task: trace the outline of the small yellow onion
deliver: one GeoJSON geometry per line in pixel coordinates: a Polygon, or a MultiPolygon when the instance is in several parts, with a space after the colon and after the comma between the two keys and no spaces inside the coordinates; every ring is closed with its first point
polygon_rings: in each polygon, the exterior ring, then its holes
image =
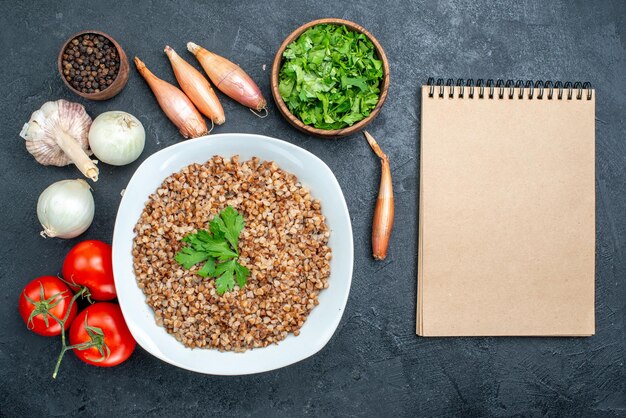
{"type": "Polygon", "coordinates": [[[37,216],[44,229],[40,234],[44,237],[73,238],[78,236],[88,229],[93,220],[95,208],[94,200],[88,183],[82,179],[57,181],[41,192],[37,205],[37,216]]]}
{"type": "Polygon", "coordinates": [[[101,114],[95,119],[91,125],[88,137],[89,141],[89,145],[94,154],[103,162],[111,165],[120,166],[132,163],[138,158],[144,149],[145,141],[145,131],[143,126],[137,118],[127,112],[119,111],[109,111],[101,114]]]}

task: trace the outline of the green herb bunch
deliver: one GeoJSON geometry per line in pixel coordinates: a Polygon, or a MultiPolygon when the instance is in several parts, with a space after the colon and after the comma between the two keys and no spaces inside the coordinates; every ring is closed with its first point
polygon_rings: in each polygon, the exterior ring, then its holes
{"type": "Polygon", "coordinates": [[[244,218],[233,207],[228,206],[209,222],[209,230],[200,230],[195,233],[186,235],[181,242],[188,244],[175,255],[176,261],[187,269],[199,263],[205,263],[196,273],[201,276],[215,278],[215,285],[217,293],[221,295],[233,289],[236,282],[239,287],[243,288],[250,273],[248,269],[238,262],[239,255],[238,244],[239,236],[245,225],[244,218]]]}
{"type": "Polygon", "coordinates": [[[339,129],[352,125],[368,116],[378,103],[380,92],[379,86],[383,75],[382,62],[376,58],[375,48],[372,42],[363,34],[353,31],[342,25],[319,24],[308,29],[286,48],[283,54],[284,62],[279,74],[279,91],[289,110],[305,124],[326,130],[339,129]]]}

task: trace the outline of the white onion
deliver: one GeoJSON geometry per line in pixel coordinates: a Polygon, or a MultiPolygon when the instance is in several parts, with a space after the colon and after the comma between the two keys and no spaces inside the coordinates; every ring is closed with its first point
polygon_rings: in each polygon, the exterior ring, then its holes
{"type": "Polygon", "coordinates": [[[143,126],[139,120],[131,114],[121,111],[111,111],[100,114],[93,122],[89,132],[89,145],[96,157],[107,164],[119,166],[128,164],[136,160],[143,151],[145,143],[145,131],[143,126]]]}
{"type": "Polygon", "coordinates": [[[73,238],[83,233],[91,224],[94,216],[95,204],[88,183],[80,178],[76,180],[66,180],[55,182],[43,191],[38,200],[37,207],[37,216],[44,229],[40,234],[45,237],[73,238]]]}

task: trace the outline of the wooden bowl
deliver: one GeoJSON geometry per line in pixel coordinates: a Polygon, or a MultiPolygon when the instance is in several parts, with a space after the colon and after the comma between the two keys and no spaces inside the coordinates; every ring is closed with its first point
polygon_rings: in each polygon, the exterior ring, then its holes
{"type": "Polygon", "coordinates": [[[347,136],[360,131],[376,117],[385,102],[388,93],[389,83],[389,65],[385,54],[381,46],[375,37],[362,27],[355,23],[347,20],[336,18],[326,18],[312,21],[301,26],[291,33],[283,42],[279,48],[274,59],[271,74],[271,82],[272,94],[277,105],[281,113],[291,125],[303,132],[317,136],[330,138],[347,136]],[[320,24],[325,24],[344,25],[350,29],[363,34],[373,43],[378,57],[383,62],[383,75],[380,86],[380,97],[376,106],[372,111],[369,116],[351,126],[340,129],[332,130],[319,129],[312,126],[306,125],[298,118],[292,114],[283,100],[279,92],[279,74],[283,61],[283,53],[288,45],[295,40],[304,32],[311,27],[320,24]]]}
{"type": "Polygon", "coordinates": [[[59,53],[57,63],[60,76],[66,86],[72,91],[81,97],[93,100],[106,100],[111,98],[118,94],[125,86],[128,80],[129,74],[129,65],[127,57],[124,51],[118,43],[110,36],[106,33],[94,30],[85,30],[74,34],[64,43],[59,53]],[[84,34],[92,34],[102,36],[108,39],[113,45],[116,48],[120,62],[120,65],[117,76],[109,87],[96,93],[84,93],[74,88],[66,79],[63,74],[63,54],[72,40],[84,34]]]}

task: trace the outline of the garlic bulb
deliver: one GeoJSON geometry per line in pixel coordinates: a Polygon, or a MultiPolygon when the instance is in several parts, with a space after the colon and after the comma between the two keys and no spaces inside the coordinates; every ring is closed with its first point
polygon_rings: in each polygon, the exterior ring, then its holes
{"type": "Polygon", "coordinates": [[[38,200],[37,207],[37,216],[44,229],[40,234],[44,237],[74,238],[88,229],[94,219],[95,203],[88,183],[84,180],[78,179],[76,180],[66,180],[55,182],[43,191],[38,200]]]}
{"type": "Polygon", "coordinates": [[[63,166],[74,163],[85,176],[97,182],[99,171],[95,164],[88,156],[92,154],[88,149],[88,133],[92,121],[82,105],[64,100],[58,100],[51,102],[47,102],[38,110],[33,113],[30,119],[23,127],[20,136],[26,140],[26,148],[40,164],[46,165],[63,166]]]}

